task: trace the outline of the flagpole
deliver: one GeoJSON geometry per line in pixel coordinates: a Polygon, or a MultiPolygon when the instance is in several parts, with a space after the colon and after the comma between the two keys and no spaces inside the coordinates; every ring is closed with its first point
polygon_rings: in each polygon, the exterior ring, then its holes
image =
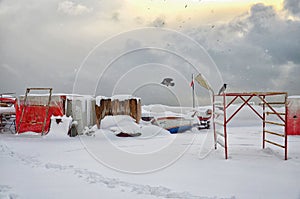
{"type": "Polygon", "coordinates": [[[192,74],[192,92],[193,104],[193,108],[195,108],[195,98],[194,85],[194,74],[192,74]]]}

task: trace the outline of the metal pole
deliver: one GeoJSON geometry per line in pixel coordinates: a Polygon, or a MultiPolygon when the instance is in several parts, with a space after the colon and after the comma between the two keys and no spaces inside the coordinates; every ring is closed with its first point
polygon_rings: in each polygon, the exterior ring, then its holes
{"type": "Polygon", "coordinates": [[[213,123],[214,137],[215,150],[216,148],[217,150],[217,136],[216,132],[215,117],[216,117],[215,110],[215,97],[214,93],[212,93],[213,97],[213,116],[212,114],[213,118],[212,116],[213,123]]]}
{"type": "MultiPolygon", "coordinates": [[[[27,96],[30,91],[30,89],[28,88],[26,89],[25,98],[23,103],[23,107],[20,118],[17,129],[17,134],[19,134],[21,126],[21,125],[23,118],[26,106],[27,106],[27,96]]],[[[21,106],[21,100],[20,102],[20,108],[21,106]]]]}
{"type": "Polygon", "coordinates": [[[47,121],[49,111],[50,107],[51,100],[52,94],[52,88],[49,88],[49,96],[48,100],[47,107],[44,120],[42,128],[42,132],[41,135],[44,135],[45,133],[45,131],[44,133],[47,121]]]}
{"type": "Polygon", "coordinates": [[[285,160],[289,159],[288,158],[287,155],[288,157],[288,153],[287,149],[288,151],[287,147],[288,148],[287,138],[288,140],[287,133],[287,118],[288,120],[287,111],[288,106],[287,108],[288,104],[287,103],[287,94],[285,94],[285,138],[284,136],[285,142],[284,140],[285,144],[285,160]]]}
{"type": "Polygon", "coordinates": [[[223,93],[223,101],[224,117],[224,123],[223,121],[224,125],[223,123],[224,127],[224,140],[225,138],[224,142],[225,148],[224,146],[225,150],[225,159],[228,159],[227,143],[227,124],[226,109],[227,108],[226,101],[226,95],[227,94],[223,93]]]}
{"type": "MultiPolygon", "coordinates": [[[[265,104],[263,101],[263,150],[265,147],[265,132],[266,122],[265,124],[266,119],[265,108],[265,104]]],[[[265,96],[263,96],[263,100],[265,101],[265,96]]]]}
{"type": "Polygon", "coordinates": [[[191,81],[192,87],[192,92],[193,104],[193,108],[195,108],[195,97],[194,84],[194,74],[192,74],[192,83],[191,81]]]}

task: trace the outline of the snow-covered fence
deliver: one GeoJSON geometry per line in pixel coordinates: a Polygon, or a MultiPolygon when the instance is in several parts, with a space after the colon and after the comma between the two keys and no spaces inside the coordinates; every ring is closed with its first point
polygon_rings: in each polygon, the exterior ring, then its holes
{"type": "Polygon", "coordinates": [[[105,116],[110,115],[128,115],[135,119],[135,120],[138,124],[141,118],[141,102],[140,98],[132,97],[134,96],[124,95],[117,95],[119,96],[114,96],[110,98],[99,96],[96,99],[96,104],[95,108],[96,116],[96,123],[98,128],[100,128],[101,122],[101,121],[105,116]]]}

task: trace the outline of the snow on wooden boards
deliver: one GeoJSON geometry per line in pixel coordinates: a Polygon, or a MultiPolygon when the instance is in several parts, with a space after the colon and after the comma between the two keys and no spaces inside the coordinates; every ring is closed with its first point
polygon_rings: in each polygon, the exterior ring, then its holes
{"type": "Polygon", "coordinates": [[[105,116],[110,115],[128,115],[135,119],[135,120],[138,124],[141,118],[141,100],[138,98],[130,96],[125,97],[127,98],[114,97],[108,98],[106,97],[96,98],[96,107],[95,105],[96,113],[96,123],[98,128],[100,128],[101,121],[105,116]]]}

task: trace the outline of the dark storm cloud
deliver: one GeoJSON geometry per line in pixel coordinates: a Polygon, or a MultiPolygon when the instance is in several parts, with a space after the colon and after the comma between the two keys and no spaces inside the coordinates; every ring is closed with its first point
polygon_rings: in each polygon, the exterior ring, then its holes
{"type": "MultiPolygon", "coordinates": [[[[151,23],[143,16],[134,16],[130,19],[126,18],[125,13],[120,9],[125,1],[93,0],[82,1],[76,0],[60,0],[44,1],[30,0],[26,1],[8,0],[0,0],[0,79],[1,83],[0,92],[17,91],[19,95],[24,93],[26,87],[31,86],[37,87],[41,86],[54,87],[55,92],[72,92],[75,75],[82,61],[97,44],[115,34],[145,24],[155,27],[161,27],[172,28],[164,16],[157,16],[151,23]]],[[[300,21],[287,19],[272,7],[261,4],[256,4],[246,13],[227,23],[206,24],[196,28],[197,24],[187,28],[186,33],[205,47],[221,70],[224,81],[229,84],[229,89],[242,91],[249,90],[286,90],[293,94],[300,94],[299,88],[300,64],[300,21]]],[[[171,61],[178,60],[168,56],[160,57],[156,51],[146,58],[141,54],[127,65],[150,62],[155,58],[157,62],[177,65],[171,61]]],[[[173,38],[171,42],[165,42],[165,46],[159,46],[170,50],[185,49],[182,53],[187,57],[200,57],[194,53],[189,51],[189,44],[186,44],[179,39],[173,38]]],[[[102,67],[101,58],[111,56],[110,52],[119,50],[119,45],[109,45],[96,60],[96,66],[102,67]]],[[[286,0],[284,6],[293,14],[298,14],[297,1],[286,0]]],[[[132,40],[128,40],[124,48],[138,48],[140,44],[132,40]]],[[[87,70],[87,75],[83,77],[85,83],[91,81],[90,74],[87,70]]],[[[189,80],[191,71],[182,69],[181,73],[188,74],[189,80]]],[[[157,43],[163,43],[158,39],[157,43]]]]}
{"type": "Polygon", "coordinates": [[[299,15],[300,13],[300,1],[298,0],[285,0],[284,3],[284,8],[291,12],[292,14],[299,15]]]}
{"type": "Polygon", "coordinates": [[[52,86],[58,92],[71,92],[76,70],[84,58],[93,47],[102,40],[104,35],[109,34],[99,30],[101,26],[106,27],[109,23],[113,23],[116,19],[109,17],[122,5],[122,1],[98,1],[94,0],[80,1],[71,1],[67,0],[63,1],[56,0],[50,1],[42,1],[30,0],[26,1],[6,0],[0,1],[0,72],[1,83],[0,92],[15,91],[19,94],[23,94],[26,87],[52,86]],[[88,30],[92,26],[100,34],[90,35],[88,30]]]}
{"type": "Polygon", "coordinates": [[[299,84],[300,85],[299,73],[300,61],[300,21],[284,19],[277,14],[272,6],[266,6],[262,4],[257,4],[252,6],[249,13],[236,18],[227,24],[219,24],[212,28],[211,26],[201,27],[189,34],[200,42],[209,52],[221,71],[225,82],[229,83],[229,89],[243,91],[261,91],[272,90],[270,91],[281,90],[288,91],[292,94],[300,94],[299,84]]]}

